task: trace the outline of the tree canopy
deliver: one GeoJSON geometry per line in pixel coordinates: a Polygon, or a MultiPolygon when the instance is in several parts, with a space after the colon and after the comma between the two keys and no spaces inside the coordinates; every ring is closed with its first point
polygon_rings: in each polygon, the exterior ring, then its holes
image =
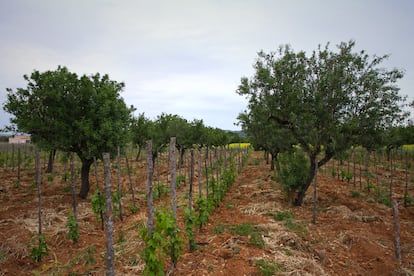
{"type": "Polygon", "coordinates": [[[65,67],[60,66],[54,71],[40,72],[36,70],[29,76],[25,75],[24,78],[27,83],[27,88],[8,89],[7,100],[2,108],[14,116],[11,120],[17,127],[19,131],[31,134],[32,141],[43,148],[60,150],[66,152],[75,152],[82,161],[80,198],[86,198],[89,190],[89,175],[90,167],[93,162],[93,157],[101,158],[103,152],[115,153],[118,145],[122,146],[128,139],[127,132],[133,107],[128,108],[119,93],[125,88],[123,83],[110,80],[108,75],[101,76],[99,73],[89,76],[84,75],[80,77],[76,74],[71,72],[65,67]]]}
{"type": "MultiPolygon", "coordinates": [[[[260,52],[254,65],[255,73],[251,79],[243,77],[237,93],[246,97],[249,101],[248,110],[238,118],[243,124],[247,115],[257,121],[243,125],[247,128],[261,124],[270,127],[288,131],[292,136],[293,142],[299,143],[308,156],[310,164],[307,181],[301,186],[295,199],[295,205],[301,205],[305,194],[314,176],[316,163],[320,168],[335,155],[351,147],[364,141],[365,145],[371,145],[370,141],[377,143],[382,132],[389,127],[399,123],[405,116],[402,108],[405,98],[398,94],[399,89],[396,82],[403,77],[403,72],[398,69],[387,70],[379,66],[388,56],[370,56],[363,51],[354,52],[355,41],[339,43],[337,51],[329,50],[329,43],[324,47],[320,46],[308,56],[304,51],[296,52],[292,50],[290,46],[282,46],[275,52],[268,53],[260,52]],[[259,112],[263,116],[252,116],[259,112]]],[[[264,134],[263,140],[268,141],[273,133],[264,134]]]]}
{"type": "Polygon", "coordinates": [[[153,143],[153,160],[157,157],[158,153],[163,151],[164,147],[167,146],[172,136],[176,137],[177,148],[180,153],[180,164],[183,160],[184,151],[195,146],[200,148],[205,146],[209,147],[216,146],[224,146],[232,142],[242,142],[242,137],[237,133],[230,132],[215,128],[204,126],[203,120],[195,119],[193,121],[189,121],[175,114],[171,114],[161,113],[153,122],[142,114],[132,120],[131,134],[132,136],[132,142],[140,147],[140,148],[144,146],[146,141],[151,139],[153,143]]]}

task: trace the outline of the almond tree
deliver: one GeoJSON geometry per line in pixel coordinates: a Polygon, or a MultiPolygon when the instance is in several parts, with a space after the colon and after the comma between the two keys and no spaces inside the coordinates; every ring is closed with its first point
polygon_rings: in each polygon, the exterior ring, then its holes
{"type": "Polygon", "coordinates": [[[82,162],[81,173],[82,181],[79,196],[86,199],[89,189],[89,174],[94,156],[101,156],[102,151],[115,155],[117,145],[123,146],[127,140],[127,129],[133,108],[128,108],[119,93],[124,89],[124,84],[109,79],[108,75],[101,76],[99,73],[89,76],[84,75],[79,77],[74,73],[69,72],[67,68],[59,66],[56,71],[47,71],[42,73],[36,70],[29,76],[25,75],[24,78],[27,83],[27,88],[8,89],[7,99],[3,107],[3,109],[15,116],[10,121],[17,126],[19,131],[31,134],[32,141],[41,147],[76,153],[82,162]]]}
{"type": "Polygon", "coordinates": [[[379,66],[387,57],[370,56],[363,51],[354,52],[355,41],[339,44],[337,52],[330,50],[328,44],[323,48],[319,47],[309,56],[303,51],[295,52],[288,46],[282,46],[275,52],[268,53],[260,52],[257,60],[254,65],[255,73],[252,78],[242,78],[237,93],[246,96],[251,106],[260,105],[268,115],[263,120],[264,124],[275,123],[275,128],[288,130],[307,154],[309,159],[308,180],[303,184],[294,201],[294,205],[301,205],[305,194],[314,177],[316,164],[320,168],[329,161],[335,154],[339,154],[353,145],[357,145],[362,138],[372,135],[372,129],[376,133],[397,123],[405,116],[402,108],[405,98],[398,94],[399,89],[395,83],[403,77],[403,72],[397,69],[387,70],[379,66]]]}

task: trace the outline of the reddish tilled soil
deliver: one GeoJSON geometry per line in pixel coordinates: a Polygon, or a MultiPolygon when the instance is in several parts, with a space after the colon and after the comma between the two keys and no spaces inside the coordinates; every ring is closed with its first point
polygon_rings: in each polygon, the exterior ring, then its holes
{"type": "MultiPolygon", "coordinates": [[[[395,275],[399,266],[401,275],[414,275],[414,207],[412,203],[406,207],[402,206],[403,183],[396,181],[393,188],[394,196],[399,201],[400,235],[402,262],[400,266],[395,262],[393,220],[392,209],[378,202],[376,194],[347,183],[333,178],[322,170],[318,177],[318,203],[317,224],[312,224],[312,208],[311,187],[302,207],[293,207],[286,201],[285,196],[262,158],[262,153],[254,152],[219,206],[211,215],[208,223],[201,231],[195,230],[197,249],[190,253],[186,246],[176,269],[170,274],[177,275],[271,275],[263,273],[273,271],[275,275],[395,275]],[[256,234],[245,235],[237,232],[236,228],[248,225],[256,234]],[[292,214],[293,218],[277,221],[277,214],[292,214]]],[[[23,170],[20,186],[16,181],[17,170],[0,168],[0,275],[105,275],[105,235],[91,210],[90,198],[94,190],[95,183],[91,173],[91,191],[87,201],[78,199],[80,241],[75,244],[67,238],[67,215],[71,210],[71,198],[70,183],[62,180],[63,166],[57,163],[54,176],[43,176],[42,189],[42,231],[46,237],[49,253],[40,263],[33,262],[30,257],[31,244],[38,231],[37,202],[37,188],[34,181],[35,173],[33,168],[23,170]]],[[[138,237],[139,228],[146,223],[145,188],[146,167],[144,161],[136,163],[132,161],[136,195],[139,206],[138,212],[132,213],[128,208],[124,209],[124,220],[115,219],[115,262],[117,275],[141,275],[145,265],[139,256],[145,243],[138,237]]],[[[122,187],[127,194],[123,201],[125,206],[131,206],[128,177],[124,169],[122,179],[122,187]]],[[[178,201],[180,213],[187,202],[186,195],[187,187],[180,187],[178,201]]],[[[167,195],[155,201],[156,207],[170,205],[167,195]]],[[[167,170],[164,166],[160,174],[165,184],[167,170]]],[[[117,178],[115,167],[112,176],[114,189],[117,178]]],[[[413,196],[413,184],[411,180],[409,193],[413,196]]],[[[166,271],[170,266],[166,259],[166,271]]]]}

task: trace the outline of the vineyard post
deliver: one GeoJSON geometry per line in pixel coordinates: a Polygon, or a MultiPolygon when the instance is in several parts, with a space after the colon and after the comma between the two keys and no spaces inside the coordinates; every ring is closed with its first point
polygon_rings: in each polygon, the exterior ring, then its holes
{"type": "Polygon", "coordinates": [[[198,164],[197,168],[198,166],[197,173],[198,178],[199,192],[199,196],[201,199],[202,195],[202,191],[201,174],[202,176],[201,169],[201,151],[202,150],[198,149],[198,159],[197,166],[198,164]]]}
{"type": "Polygon", "coordinates": [[[119,217],[121,221],[123,221],[122,202],[122,194],[120,185],[121,181],[121,164],[120,147],[118,144],[117,149],[117,191],[118,199],[119,213],[119,217]]]}
{"type": "Polygon", "coordinates": [[[393,199],[393,218],[394,238],[394,253],[395,260],[397,263],[398,276],[401,267],[402,261],[401,253],[400,236],[400,223],[399,218],[398,203],[396,199],[393,199]]]}
{"type": "Polygon", "coordinates": [[[160,189],[161,191],[160,184],[161,180],[160,179],[160,162],[161,164],[160,160],[162,157],[162,155],[161,152],[156,160],[156,167],[154,167],[154,170],[158,171],[157,172],[157,187],[159,192],[159,196],[161,196],[161,194],[160,189]]]}
{"type": "Polygon", "coordinates": [[[74,155],[72,151],[70,154],[70,166],[71,178],[72,198],[72,203],[74,218],[77,225],[78,222],[77,210],[76,193],[75,177],[74,162],[74,155]]]}
{"type": "Polygon", "coordinates": [[[224,150],[224,169],[228,168],[227,167],[227,148],[225,145],[224,150]]]}
{"type": "Polygon", "coordinates": [[[9,144],[6,144],[6,156],[4,164],[4,169],[6,170],[8,167],[9,149],[9,144]]]}
{"type": "Polygon", "coordinates": [[[216,183],[216,188],[218,188],[214,191],[212,191],[216,194],[215,198],[217,195],[218,201],[216,202],[220,202],[221,200],[221,189],[220,187],[221,185],[219,177],[219,159],[217,147],[216,146],[214,153],[215,161],[215,165],[216,183]]]}
{"type": "MultiPolygon", "coordinates": [[[[349,178],[350,172],[350,158],[348,154],[347,153],[348,158],[347,159],[347,175],[348,175],[347,180],[348,186],[350,182],[350,176],[349,178]]],[[[351,158],[352,156],[352,150],[351,152],[351,158]]]]}
{"type": "Polygon", "coordinates": [[[41,210],[42,206],[41,189],[41,173],[40,154],[38,150],[36,152],[35,167],[36,165],[36,179],[38,191],[38,230],[39,238],[42,234],[42,220],[41,216],[42,212],[41,210]]]}
{"type": "MultiPolygon", "coordinates": [[[[171,161],[170,156],[171,158],[170,153],[170,151],[168,151],[168,155],[167,160],[168,158],[168,164],[167,165],[169,169],[170,163],[170,159],[171,161]]],[[[166,183],[169,183],[170,182],[169,177],[170,177],[169,173],[166,173],[166,183]]]]}
{"type": "Polygon", "coordinates": [[[386,183],[385,178],[385,169],[384,162],[388,162],[387,161],[385,157],[385,150],[383,150],[382,153],[382,157],[381,164],[383,171],[382,175],[381,182],[385,184],[386,183]]]}
{"type": "Polygon", "coordinates": [[[376,184],[378,187],[379,183],[378,168],[377,153],[377,151],[375,151],[373,152],[374,156],[374,166],[375,170],[376,184]]]}
{"type": "Polygon", "coordinates": [[[47,160],[47,152],[45,151],[43,151],[43,169],[46,169],[46,167],[48,163],[46,160],[47,160]]]}
{"type": "Polygon", "coordinates": [[[370,169],[369,171],[370,156],[371,150],[367,149],[366,148],[365,170],[365,175],[367,183],[368,193],[370,190],[370,185],[369,187],[370,179],[370,169]]]}
{"type": "MultiPolygon", "coordinates": [[[[93,157],[94,171],[96,182],[96,186],[99,192],[98,172],[97,163],[96,157],[95,156],[93,157]]],[[[101,225],[101,229],[104,230],[104,219],[103,210],[100,208],[99,207],[100,215],[101,225]]]]}
{"type": "Polygon", "coordinates": [[[211,171],[213,169],[212,156],[212,150],[206,152],[210,153],[209,154],[209,160],[211,171]]]}
{"type": "Polygon", "coordinates": [[[224,168],[223,165],[220,165],[220,160],[223,161],[224,161],[223,156],[222,158],[223,152],[223,148],[220,148],[219,151],[218,169],[218,179],[222,180],[222,174],[223,170],[225,167],[225,162],[224,164],[224,168]]]}
{"type": "Polygon", "coordinates": [[[12,171],[14,171],[15,163],[14,165],[15,161],[14,163],[15,159],[14,161],[15,157],[14,159],[15,151],[15,144],[12,144],[11,160],[11,163],[12,171]]]}
{"type": "Polygon", "coordinates": [[[241,171],[242,162],[241,161],[241,147],[239,143],[238,145],[237,155],[238,159],[238,173],[242,172],[241,171]]]}
{"type": "Polygon", "coordinates": [[[408,163],[408,153],[409,152],[405,151],[405,164],[406,162],[405,171],[405,183],[404,200],[404,207],[407,207],[408,191],[408,172],[409,168],[408,163]]]}
{"type": "Polygon", "coordinates": [[[170,163],[171,185],[171,203],[174,217],[177,221],[177,212],[176,191],[176,137],[171,137],[170,140],[170,163]]]}
{"type": "Polygon", "coordinates": [[[20,185],[21,179],[21,149],[22,148],[18,147],[18,165],[17,180],[18,185],[20,185]]]}
{"type": "Polygon", "coordinates": [[[24,159],[23,161],[24,165],[25,170],[26,168],[26,161],[28,157],[28,153],[27,151],[28,145],[29,144],[25,143],[24,150],[24,159]]]}
{"type": "Polygon", "coordinates": [[[194,168],[194,151],[195,150],[191,149],[190,154],[191,157],[190,162],[190,168],[189,185],[189,207],[190,211],[192,211],[193,199],[193,186],[194,168]]]}
{"type": "Polygon", "coordinates": [[[130,190],[132,197],[133,208],[135,209],[136,207],[136,203],[135,198],[133,185],[132,180],[131,173],[131,169],[129,165],[128,158],[128,156],[125,157],[125,158],[127,170],[130,187],[130,190]]]}
{"type": "Polygon", "coordinates": [[[152,182],[153,172],[153,168],[152,147],[152,142],[153,141],[149,140],[146,143],[146,147],[147,169],[147,192],[148,214],[148,236],[152,236],[153,231],[154,227],[154,215],[153,196],[152,189],[153,184],[152,182]]]}
{"type": "Polygon", "coordinates": [[[390,152],[390,176],[389,191],[390,201],[392,201],[393,189],[393,155],[391,150],[390,152]]]}
{"type": "Polygon", "coordinates": [[[361,151],[360,154],[358,156],[359,173],[359,182],[360,190],[362,190],[362,161],[363,155],[361,151]]]}
{"type": "Polygon", "coordinates": [[[314,181],[313,198],[313,218],[312,223],[315,224],[316,224],[317,210],[317,179],[318,165],[317,156],[315,156],[315,170],[314,181]]]}
{"type": "Polygon", "coordinates": [[[356,166],[355,153],[354,149],[352,149],[353,163],[353,184],[355,190],[356,188],[356,166]]]}
{"type": "Polygon", "coordinates": [[[341,165],[342,161],[342,157],[339,157],[339,159],[337,163],[337,179],[340,180],[340,167],[342,164],[341,165]]]}
{"type": "Polygon", "coordinates": [[[208,198],[209,193],[209,189],[208,185],[209,187],[208,178],[208,167],[207,163],[208,155],[208,147],[206,147],[205,157],[204,160],[205,167],[206,183],[206,198],[208,198]]]}
{"type": "Polygon", "coordinates": [[[105,195],[106,201],[105,199],[106,207],[106,238],[107,242],[106,263],[106,276],[115,276],[114,269],[114,258],[113,235],[113,229],[114,227],[112,219],[112,195],[111,182],[110,161],[110,157],[109,153],[103,153],[104,170],[105,188],[105,195]]]}

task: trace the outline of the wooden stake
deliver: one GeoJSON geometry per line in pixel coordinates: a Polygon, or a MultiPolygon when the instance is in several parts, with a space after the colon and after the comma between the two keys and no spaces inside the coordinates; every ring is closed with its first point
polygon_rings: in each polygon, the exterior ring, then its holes
{"type": "Polygon", "coordinates": [[[112,212],[112,195],[111,182],[110,161],[110,157],[109,153],[103,153],[104,171],[105,185],[105,189],[106,215],[105,213],[106,219],[106,230],[107,248],[106,257],[107,265],[106,276],[115,276],[114,269],[114,258],[113,235],[113,231],[114,225],[113,227],[112,212]]]}

